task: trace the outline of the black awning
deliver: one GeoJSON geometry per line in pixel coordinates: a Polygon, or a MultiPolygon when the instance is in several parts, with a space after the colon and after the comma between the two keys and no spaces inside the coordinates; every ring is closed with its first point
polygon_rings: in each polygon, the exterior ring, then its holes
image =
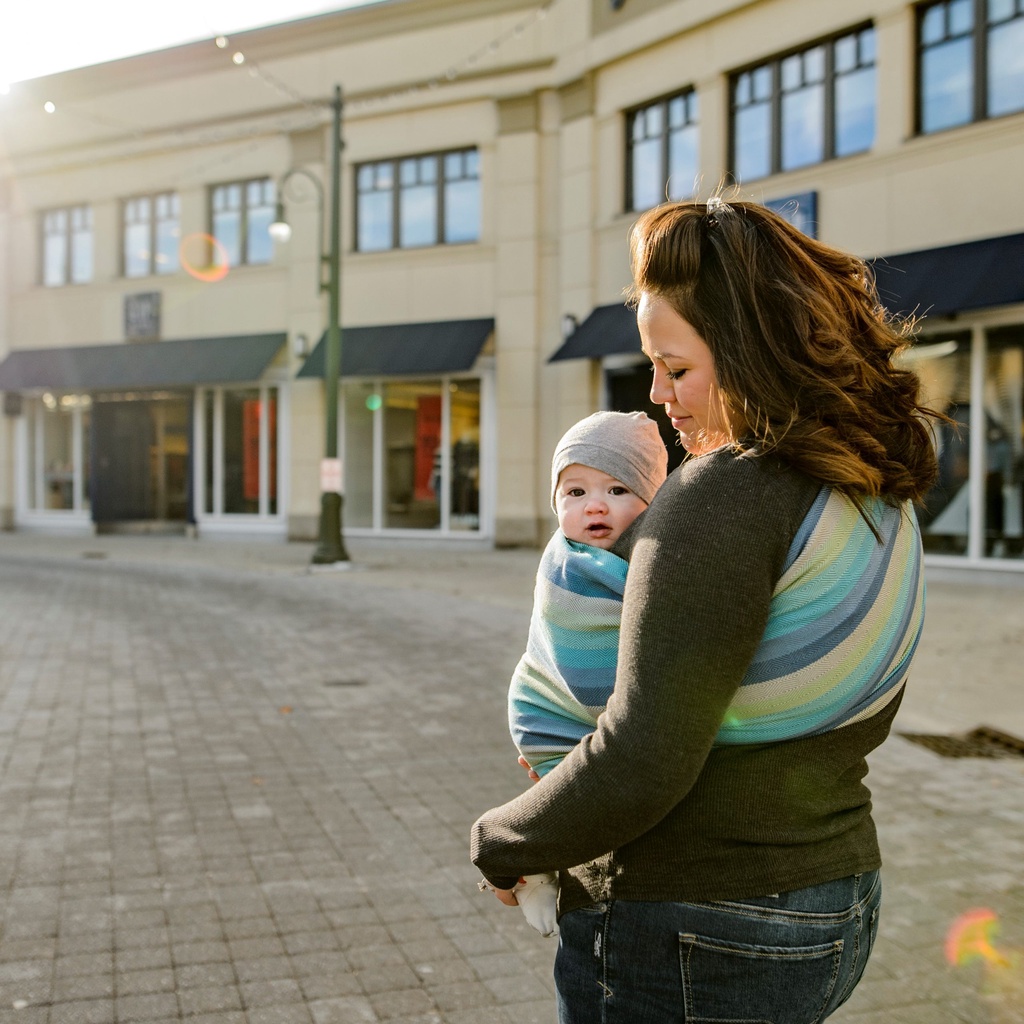
{"type": "MultiPolygon", "coordinates": [[[[342,328],[340,375],[350,377],[440,374],[465,371],[472,367],[496,323],[493,318],[342,328]]],[[[322,378],[324,374],[325,348],[325,333],[297,375],[303,378],[322,378]]]]}
{"type": "Polygon", "coordinates": [[[578,358],[601,358],[605,356],[635,353],[641,353],[641,342],[634,308],[618,303],[595,308],[547,361],[552,362],[578,358]]]}
{"type": "Polygon", "coordinates": [[[19,350],[12,351],[0,365],[0,390],[7,391],[41,388],[63,391],[97,391],[127,388],[158,388],[250,382],[257,381],[288,338],[285,333],[274,333],[152,342],[19,350]]]}
{"type": "Polygon", "coordinates": [[[941,316],[962,311],[1024,302],[1024,234],[1016,234],[878,258],[871,261],[881,302],[893,313],[941,316]]]}

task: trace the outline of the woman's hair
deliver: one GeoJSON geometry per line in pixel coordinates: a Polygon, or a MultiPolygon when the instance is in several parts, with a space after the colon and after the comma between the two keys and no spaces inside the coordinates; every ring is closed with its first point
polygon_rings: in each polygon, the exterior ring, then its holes
{"type": "Polygon", "coordinates": [[[936,476],[937,464],[927,418],[936,414],[920,404],[918,376],[893,364],[893,357],[909,344],[910,321],[897,322],[880,306],[871,272],[863,260],[813,240],[766,207],[752,202],[726,202],[716,196],[705,203],[670,203],[645,212],[630,234],[634,302],[645,292],[667,301],[708,343],[723,396],[760,449],[773,450],[789,464],[857,499],[869,495],[894,500],[921,499],[936,476]]]}

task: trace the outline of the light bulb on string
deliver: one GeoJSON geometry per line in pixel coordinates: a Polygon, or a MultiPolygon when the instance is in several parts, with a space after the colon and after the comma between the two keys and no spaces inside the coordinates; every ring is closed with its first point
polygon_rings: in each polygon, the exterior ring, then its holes
{"type": "Polygon", "coordinates": [[[237,65],[242,65],[245,61],[245,55],[240,51],[233,54],[232,59],[233,63],[237,65]]]}
{"type": "Polygon", "coordinates": [[[218,48],[223,49],[227,47],[229,41],[227,37],[222,35],[218,35],[215,40],[215,44],[218,48]]]}
{"type": "Polygon", "coordinates": [[[43,106],[44,111],[49,114],[53,114],[56,110],[55,104],[51,101],[46,101],[43,106]]]}

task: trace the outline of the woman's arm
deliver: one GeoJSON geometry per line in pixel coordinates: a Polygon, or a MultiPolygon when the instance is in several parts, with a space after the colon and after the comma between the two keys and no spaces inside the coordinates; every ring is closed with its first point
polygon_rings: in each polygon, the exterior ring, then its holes
{"type": "Polygon", "coordinates": [[[481,816],[472,829],[472,857],[488,879],[499,888],[511,888],[520,876],[574,866],[615,850],[652,828],[687,794],[700,772],[728,706],[761,640],[773,591],[794,535],[819,486],[765,458],[745,458],[725,450],[695,460],[670,477],[631,534],[632,548],[624,600],[619,659],[614,693],[594,732],[566,757],[559,769],[514,800],[481,816]]]}

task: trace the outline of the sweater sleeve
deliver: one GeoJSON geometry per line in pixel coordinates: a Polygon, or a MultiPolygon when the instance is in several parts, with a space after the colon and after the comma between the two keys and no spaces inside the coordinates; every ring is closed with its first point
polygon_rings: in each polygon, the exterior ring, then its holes
{"type": "Polygon", "coordinates": [[[508,889],[523,875],[574,867],[617,849],[651,829],[687,795],[701,771],[725,713],[760,642],[767,621],[770,601],[792,540],[819,486],[765,457],[753,458],[723,450],[687,463],[668,479],[630,533],[629,570],[625,589],[619,655],[614,691],[594,733],[572,750],[558,769],[515,799],[484,814],[472,827],[471,857],[493,885],[508,889]]]}

